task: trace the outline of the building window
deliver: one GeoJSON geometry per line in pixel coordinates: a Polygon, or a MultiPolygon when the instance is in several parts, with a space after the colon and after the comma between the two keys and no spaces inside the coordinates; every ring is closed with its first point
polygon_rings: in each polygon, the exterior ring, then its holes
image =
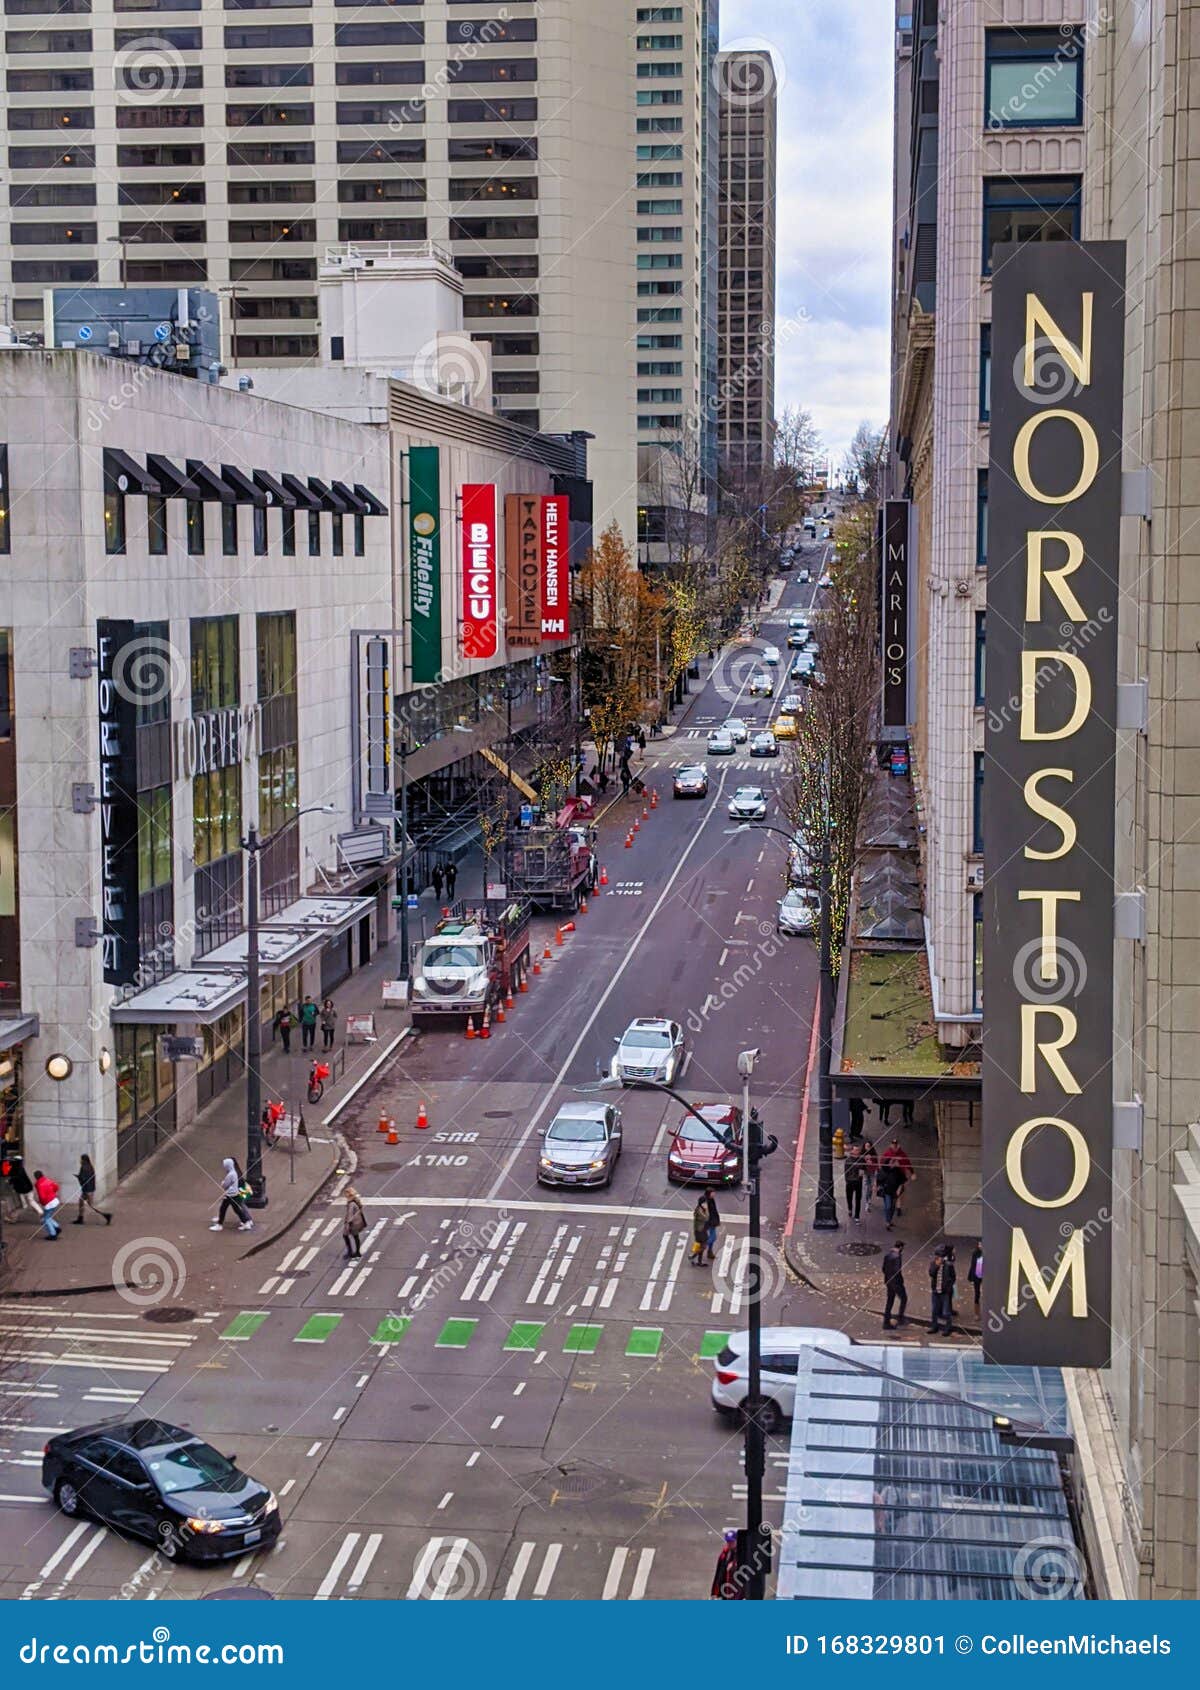
{"type": "Polygon", "coordinates": [[[295,512],[293,508],[283,507],[281,511],[281,544],[282,554],[286,556],[295,556],[296,550],[295,523],[295,512]]]}
{"type": "Polygon", "coordinates": [[[168,550],[168,523],[166,498],[162,495],[150,494],[147,498],[147,540],[149,554],[158,556],[166,555],[168,550]]]}
{"type": "Polygon", "coordinates": [[[983,910],[983,895],[975,892],[972,899],[973,950],[973,1012],[977,1014],[982,1013],[983,995],[983,945],[984,933],[983,910]]]}
{"type": "Polygon", "coordinates": [[[982,323],[980,327],[979,398],[979,420],[986,423],[990,418],[991,376],[991,323],[982,323]]]}
{"type": "Polygon", "coordinates": [[[984,756],[983,752],[975,752],[973,760],[972,831],[972,853],[980,856],[983,851],[983,810],[984,756]]]}
{"type": "Polygon", "coordinates": [[[232,615],[224,617],[196,618],[191,621],[192,715],[232,708],[239,701],[238,617],[232,615]]]}
{"type": "Polygon", "coordinates": [[[976,564],[977,568],[985,568],[987,563],[988,535],[988,471],[980,468],[977,472],[977,483],[976,564]]]}
{"type": "Polygon", "coordinates": [[[308,515],[308,552],[310,557],[320,555],[321,547],[320,512],[316,510],[309,510],[308,515]]]}
{"type": "Polygon", "coordinates": [[[331,549],[333,557],[341,557],[344,553],[344,533],[343,514],[334,512],[331,516],[331,549]]]}
{"type": "Polygon", "coordinates": [[[172,860],[172,786],[168,783],[138,794],[138,889],[140,895],[168,885],[173,879],[172,860]]]}
{"type": "Polygon", "coordinates": [[[224,556],[236,556],[238,552],[238,506],[234,503],[221,503],[222,529],[222,551],[224,556]]]}
{"type": "Polygon", "coordinates": [[[975,615],[974,701],[977,706],[981,706],[985,703],[986,689],[986,613],[978,610],[975,615]]]}
{"type": "Polygon", "coordinates": [[[253,547],[255,556],[265,556],[268,551],[268,534],[267,511],[266,506],[252,506],[253,547]]]}
{"type": "Polygon", "coordinates": [[[8,554],[11,549],[9,505],[8,458],[8,445],[0,445],[0,554],[8,554]]]}
{"type": "Polygon", "coordinates": [[[361,512],[356,512],[353,517],[354,553],[355,557],[363,557],[365,553],[365,518],[361,512]]]}
{"type": "Polygon", "coordinates": [[[104,524],[106,553],[112,555],[126,553],[126,504],[124,494],[115,487],[106,486],[104,493],[104,524]]]}
{"type": "Polygon", "coordinates": [[[1068,29],[995,29],[986,31],[986,120],[989,128],[1079,125],[1083,119],[1083,56],[1082,31],[1068,29]]]}
{"type": "Polygon", "coordinates": [[[1074,240],[1079,239],[1081,186],[1079,177],[1036,177],[1018,178],[984,178],[983,251],[983,273],[990,276],[993,265],[993,250],[998,244],[1074,240]]]}
{"type": "Polygon", "coordinates": [[[205,550],[205,515],[203,502],[198,500],[187,500],[185,506],[186,520],[187,550],[189,555],[203,555],[205,550]]]}
{"type": "Polygon", "coordinates": [[[300,895],[299,837],[296,822],[299,804],[296,622],[294,612],[260,614],[257,619],[257,687],[261,713],[261,733],[258,769],[258,817],[264,848],[260,862],[260,884],[264,912],[273,914],[300,895]]]}

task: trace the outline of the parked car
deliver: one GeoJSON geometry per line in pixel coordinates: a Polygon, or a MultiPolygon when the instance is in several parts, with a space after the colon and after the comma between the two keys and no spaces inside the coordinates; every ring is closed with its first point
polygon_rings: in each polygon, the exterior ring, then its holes
{"type": "Polygon", "coordinates": [[[720,1139],[710,1133],[690,1114],[683,1114],[673,1133],[667,1149],[667,1174],[669,1181],[676,1184],[733,1185],[740,1182],[742,1171],[742,1116],[740,1108],[731,1103],[699,1104],[696,1111],[714,1128],[720,1139]]]}
{"type": "Polygon", "coordinates": [[[729,717],[723,726],[731,734],[736,744],[744,744],[748,737],[748,729],[744,719],[737,717],[729,717]]]}
{"type": "Polygon", "coordinates": [[[621,1151],[622,1131],[620,1110],[605,1103],[577,1102],[562,1105],[543,1133],[538,1157],[537,1176],[539,1184],[555,1186],[610,1186],[621,1151]]]}
{"type": "Polygon", "coordinates": [[[751,680],[749,688],[750,696],[760,696],[770,698],[774,691],[774,682],[772,676],[765,670],[755,674],[751,680]]]}
{"type": "Polygon", "coordinates": [[[677,799],[686,798],[704,798],[708,791],[708,773],[703,766],[693,765],[679,767],[675,772],[673,780],[673,797],[677,799]]]}
{"type": "Polygon", "coordinates": [[[774,721],[772,731],[776,740],[791,739],[797,738],[798,732],[796,717],[789,713],[781,713],[774,721]]]}
{"type": "Polygon", "coordinates": [[[763,731],[755,734],[749,744],[749,757],[776,757],[780,754],[778,744],[773,733],[769,731],[763,731]]]}
{"type": "Polygon", "coordinates": [[[761,788],[756,786],[744,786],[736,789],[729,802],[728,811],[730,818],[738,820],[765,820],[767,812],[767,803],[765,794],[761,788]]]}
{"type": "Polygon", "coordinates": [[[637,1018],[630,1023],[624,1034],[614,1040],[617,1046],[611,1069],[613,1077],[625,1084],[636,1084],[640,1081],[660,1082],[667,1085],[672,1085],[683,1064],[684,1050],[683,1032],[679,1024],[660,1018],[637,1018]]]}
{"type": "Polygon", "coordinates": [[[192,1432],[155,1418],[103,1421],[51,1437],[43,1449],[42,1482],[62,1512],[70,1517],[88,1515],[114,1528],[154,1544],[164,1559],[206,1562],[235,1557],[271,1546],[279,1536],[281,1524],[277,1498],[270,1488],[239,1470],[234,1462],[192,1432]]]}
{"type": "Polygon", "coordinates": [[[789,887],[779,904],[776,926],[778,932],[785,935],[808,936],[817,930],[820,917],[819,896],[810,886],[789,887]]]}
{"type": "Polygon", "coordinates": [[[707,751],[709,755],[732,755],[735,749],[735,744],[732,734],[725,728],[717,728],[710,732],[707,743],[707,751]]]}
{"type": "MultiPolygon", "coordinates": [[[[801,1352],[814,1348],[842,1351],[852,1348],[852,1340],[838,1330],[815,1327],[763,1327],[761,1334],[761,1393],[764,1400],[760,1416],[765,1430],[778,1431],[793,1416],[801,1352]]],[[[715,1356],[711,1398],[714,1409],[724,1417],[739,1418],[744,1414],[748,1393],[748,1332],[731,1333],[726,1346],[715,1356]]]]}

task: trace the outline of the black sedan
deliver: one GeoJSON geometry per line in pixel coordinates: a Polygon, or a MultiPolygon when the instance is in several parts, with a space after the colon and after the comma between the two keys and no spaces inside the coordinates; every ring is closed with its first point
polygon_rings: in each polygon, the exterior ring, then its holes
{"type": "Polygon", "coordinates": [[[684,766],[676,770],[673,782],[673,798],[704,798],[708,791],[708,772],[703,766],[684,766]]]}
{"type": "Polygon", "coordinates": [[[779,753],[779,746],[772,732],[759,732],[752,737],[749,747],[749,756],[754,757],[777,757],[779,753]]]}
{"type": "Polygon", "coordinates": [[[208,1562],[242,1555],[273,1545],[282,1529],[277,1499],[270,1489],[240,1471],[232,1461],[190,1432],[163,1421],[142,1419],[99,1423],[51,1438],[43,1450],[42,1482],[64,1514],[74,1517],[84,1513],[155,1545],[167,1560],[186,1559],[208,1562]]]}

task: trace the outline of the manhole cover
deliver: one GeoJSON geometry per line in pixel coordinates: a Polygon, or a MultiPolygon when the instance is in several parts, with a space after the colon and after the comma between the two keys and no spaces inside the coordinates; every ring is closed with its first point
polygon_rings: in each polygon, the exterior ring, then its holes
{"type": "Polygon", "coordinates": [[[397,1170],[398,1164],[394,1161],[379,1163],[370,1165],[370,1171],[378,1173],[391,1173],[397,1170]]]}
{"type": "Polygon", "coordinates": [[[483,1111],[483,1118],[488,1119],[509,1119],[513,1117],[513,1111],[483,1111]]]}
{"type": "Polygon", "coordinates": [[[838,1253],[854,1257],[870,1257],[881,1252],[881,1245],[863,1240],[850,1242],[837,1246],[838,1253]]]}
{"type": "Polygon", "coordinates": [[[195,1311],[189,1308],[173,1305],[156,1307],[145,1311],[142,1317],[146,1322],[165,1325],[186,1323],[195,1319],[195,1311]]]}
{"type": "Polygon", "coordinates": [[[410,1405],[410,1412],[419,1413],[430,1411],[431,1404],[420,1402],[415,1404],[410,1405]]]}
{"type": "Polygon", "coordinates": [[[613,1481],[603,1476],[578,1473],[568,1475],[561,1480],[556,1488],[561,1496],[582,1499],[592,1498],[602,1491],[611,1488],[613,1481]]]}

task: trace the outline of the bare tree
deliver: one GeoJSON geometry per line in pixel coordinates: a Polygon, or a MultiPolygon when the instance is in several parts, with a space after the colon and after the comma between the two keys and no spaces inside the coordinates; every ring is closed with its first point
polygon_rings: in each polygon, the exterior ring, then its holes
{"type": "Polygon", "coordinates": [[[781,797],[782,806],[797,835],[797,843],[814,875],[827,844],[830,858],[832,930],[835,973],[839,967],[858,852],[859,831],[874,769],[879,683],[877,604],[873,511],[861,505],[837,524],[834,535],[837,558],[819,627],[820,676],[812,683],[790,752],[790,764],[781,797]]]}
{"type": "Polygon", "coordinates": [[[876,504],[882,495],[883,474],[886,460],[887,431],[862,420],[856,430],[846,454],[843,467],[846,478],[867,504],[876,504]]]}
{"type": "Polygon", "coordinates": [[[579,573],[579,601],[581,614],[584,704],[588,711],[598,758],[602,767],[610,749],[623,729],[639,720],[655,693],[654,675],[662,656],[664,597],[636,567],[630,550],[615,519],[606,529],[584,563],[579,573]]]}

